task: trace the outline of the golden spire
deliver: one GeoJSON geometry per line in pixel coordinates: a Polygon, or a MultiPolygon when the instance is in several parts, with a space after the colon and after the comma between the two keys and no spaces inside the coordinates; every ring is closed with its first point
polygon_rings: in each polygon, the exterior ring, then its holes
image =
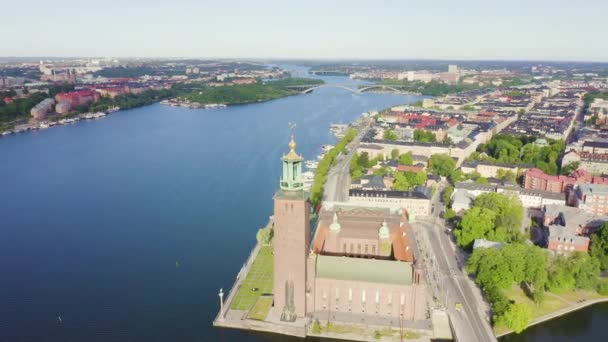
{"type": "Polygon", "coordinates": [[[291,138],[291,139],[288,145],[290,151],[283,157],[289,160],[302,160],[302,156],[298,155],[295,149],[297,145],[295,141],[294,135],[292,133],[291,138]]]}
{"type": "Polygon", "coordinates": [[[290,153],[291,151],[295,152],[296,144],[293,133],[291,136],[291,139],[288,145],[290,149],[290,153]]]}

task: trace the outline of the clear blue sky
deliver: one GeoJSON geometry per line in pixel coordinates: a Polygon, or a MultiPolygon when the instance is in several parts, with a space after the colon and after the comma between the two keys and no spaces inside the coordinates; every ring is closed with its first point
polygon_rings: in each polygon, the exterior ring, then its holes
{"type": "Polygon", "coordinates": [[[581,60],[608,61],[608,27],[605,16],[608,12],[608,1],[584,0],[510,0],[506,1],[468,0],[300,0],[252,0],[248,1],[228,0],[120,0],[89,1],[75,0],[0,0],[3,15],[0,25],[0,56],[63,56],[222,57],[305,58],[365,58],[518,59],[581,60]]]}

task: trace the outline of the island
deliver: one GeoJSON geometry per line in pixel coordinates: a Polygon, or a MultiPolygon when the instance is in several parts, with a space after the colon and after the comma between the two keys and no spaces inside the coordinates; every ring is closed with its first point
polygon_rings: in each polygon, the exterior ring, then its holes
{"type": "Polygon", "coordinates": [[[314,87],[325,83],[319,79],[299,78],[289,78],[265,81],[253,79],[226,80],[222,82],[200,83],[187,83],[175,85],[174,88],[179,94],[175,99],[165,102],[167,104],[198,108],[203,107],[215,107],[218,105],[235,105],[262,102],[302,93],[301,89],[309,86],[314,87]]]}

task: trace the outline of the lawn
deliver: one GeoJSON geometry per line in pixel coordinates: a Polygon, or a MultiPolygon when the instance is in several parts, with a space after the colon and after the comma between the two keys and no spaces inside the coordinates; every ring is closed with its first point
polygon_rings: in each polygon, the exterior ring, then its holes
{"type": "Polygon", "coordinates": [[[253,307],[249,312],[249,318],[257,320],[265,320],[268,313],[272,305],[273,301],[273,296],[260,296],[255,303],[253,307]]]}
{"type": "Polygon", "coordinates": [[[254,262],[241,287],[238,291],[231,305],[231,309],[236,310],[250,310],[254,305],[260,296],[265,293],[272,293],[273,287],[273,261],[272,246],[262,246],[254,262]]]}
{"type": "MultiPolygon", "coordinates": [[[[544,300],[541,305],[536,305],[533,300],[526,296],[523,290],[519,286],[515,285],[510,289],[505,291],[505,295],[510,299],[518,303],[522,303],[527,305],[532,315],[531,321],[540,317],[551,313],[569,306],[568,302],[575,303],[583,299],[589,299],[587,300],[603,297],[595,292],[587,291],[569,291],[564,293],[556,294],[550,292],[546,292],[544,300]]],[[[494,329],[496,333],[502,333],[508,331],[509,329],[497,325],[494,329]]]]}

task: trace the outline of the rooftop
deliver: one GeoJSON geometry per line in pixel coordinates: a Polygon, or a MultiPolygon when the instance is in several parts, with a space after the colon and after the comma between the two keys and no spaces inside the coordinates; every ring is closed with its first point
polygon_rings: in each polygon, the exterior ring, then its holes
{"type": "Polygon", "coordinates": [[[317,276],[320,278],[325,278],[341,280],[358,281],[377,283],[401,285],[412,285],[412,263],[408,262],[359,258],[319,255],[317,258],[317,276]]]}

